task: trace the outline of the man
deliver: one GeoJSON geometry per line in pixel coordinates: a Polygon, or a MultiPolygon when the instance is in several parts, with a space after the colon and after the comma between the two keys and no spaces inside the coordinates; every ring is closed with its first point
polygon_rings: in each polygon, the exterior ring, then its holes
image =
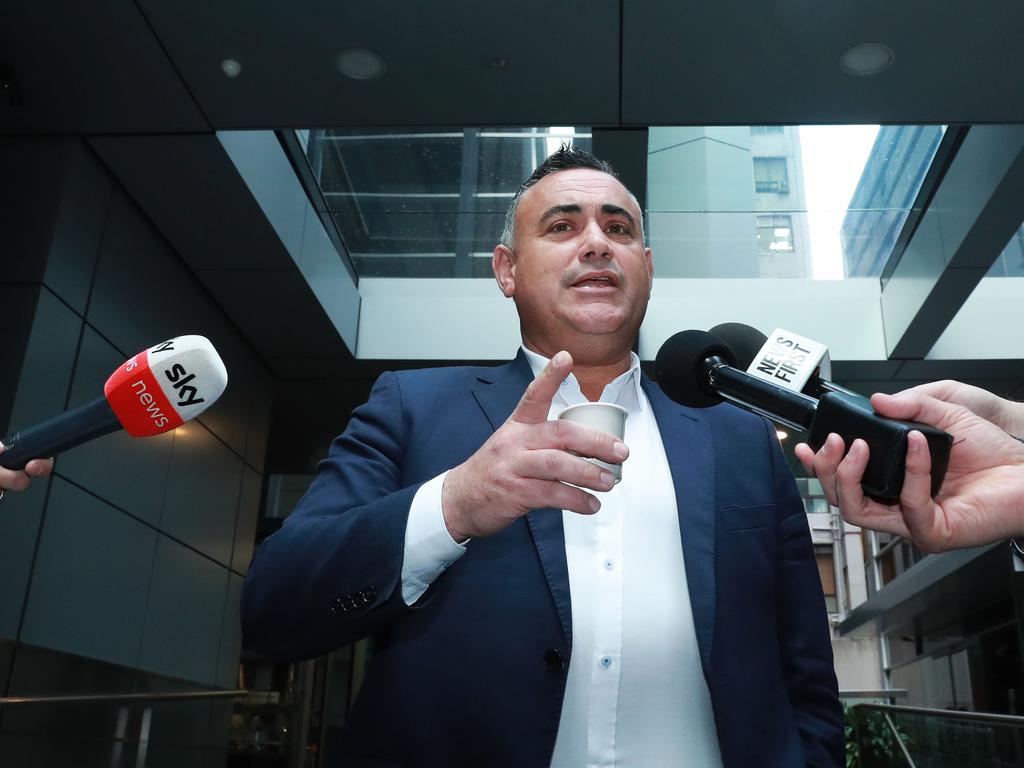
{"type": "Polygon", "coordinates": [[[772,430],[765,421],[729,406],[700,411],[677,406],[642,376],[632,347],[647,306],[654,271],[638,204],[605,164],[585,153],[563,147],[538,168],[515,197],[492,266],[501,291],[517,303],[524,347],[512,363],[496,368],[454,368],[384,374],[333,446],[308,492],[279,532],[267,539],[251,566],[243,595],[243,628],[248,646],[276,656],[313,657],[364,636],[374,637],[374,656],[346,730],[347,765],[470,766],[836,766],[842,763],[842,729],[824,603],[802,503],[772,430]],[[585,426],[550,419],[570,404],[600,398],[628,408],[625,443],[585,426]],[[580,456],[624,465],[622,483],[580,456]]]}
{"type": "Polygon", "coordinates": [[[927,442],[920,432],[910,432],[904,484],[898,504],[883,504],[864,496],[860,484],[870,454],[863,440],[854,441],[847,454],[841,437],[832,434],[816,455],[805,443],[796,447],[797,454],[809,471],[818,475],[830,503],[839,507],[844,519],[853,524],[909,538],[925,552],[939,552],[1024,536],[1024,441],[1024,404],[1002,399],[986,391],[954,381],[941,381],[916,387],[893,396],[877,394],[872,397],[872,404],[881,415],[929,424],[953,434],[954,441],[944,481],[935,499],[931,498],[931,465],[927,442]]]}

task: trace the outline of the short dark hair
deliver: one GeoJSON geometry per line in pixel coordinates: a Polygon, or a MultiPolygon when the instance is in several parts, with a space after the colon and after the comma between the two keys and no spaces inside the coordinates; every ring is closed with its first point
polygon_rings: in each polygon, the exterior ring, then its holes
{"type": "Polygon", "coordinates": [[[546,176],[566,170],[589,169],[605,173],[617,179],[619,178],[609,163],[596,157],[591,153],[568,144],[563,143],[560,148],[546,158],[517,190],[507,211],[501,241],[506,247],[511,248],[514,238],[515,217],[520,200],[526,191],[546,176]]]}

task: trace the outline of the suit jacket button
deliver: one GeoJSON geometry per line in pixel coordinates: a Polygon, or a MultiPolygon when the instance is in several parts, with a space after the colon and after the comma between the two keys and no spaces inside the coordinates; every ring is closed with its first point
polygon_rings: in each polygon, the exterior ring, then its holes
{"type": "Polygon", "coordinates": [[[544,663],[547,670],[554,672],[562,670],[564,667],[564,661],[562,653],[557,648],[548,648],[544,654],[544,663]]]}

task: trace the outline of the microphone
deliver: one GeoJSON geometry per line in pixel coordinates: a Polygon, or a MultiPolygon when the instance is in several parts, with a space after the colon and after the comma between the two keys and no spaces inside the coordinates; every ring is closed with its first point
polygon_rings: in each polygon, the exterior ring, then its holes
{"type": "Polygon", "coordinates": [[[0,466],[21,471],[30,459],[51,456],[95,438],[124,428],[133,437],[151,436],[172,430],[202,413],[219,398],[227,385],[227,372],[221,359],[208,339],[197,335],[187,335],[170,339],[133,356],[115,370],[105,383],[103,396],[34,426],[20,430],[1,440],[6,449],[0,454],[0,466]]]}
{"type": "Polygon", "coordinates": [[[884,418],[875,413],[866,397],[846,391],[825,391],[817,398],[784,387],[737,368],[737,356],[721,338],[701,331],[690,330],[677,333],[663,344],[657,355],[655,368],[659,383],[667,396],[684,405],[702,408],[726,401],[795,429],[808,432],[808,443],[817,451],[831,432],[839,434],[848,446],[857,438],[864,439],[871,452],[862,482],[865,493],[882,501],[898,500],[904,478],[908,433],[913,430],[921,432],[927,440],[932,461],[932,496],[939,491],[948,463],[953,436],[929,425],[884,418]]]}
{"type": "MultiPolygon", "coordinates": [[[[754,327],[740,323],[722,323],[710,329],[709,333],[718,337],[736,353],[737,366],[753,374],[757,369],[757,362],[763,360],[770,352],[772,347],[767,336],[754,327]]],[[[814,366],[800,391],[813,397],[820,397],[825,391],[840,392],[853,396],[860,396],[855,392],[823,378],[823,355],[815,358],[814,366]]],[[[787,339],[791,339],[797,336],[783,329],[776,329],[773,333],[773,337],[787,339]]],[[[827,350],[824,346],[811,342],[822,349],[827,350]]]]}

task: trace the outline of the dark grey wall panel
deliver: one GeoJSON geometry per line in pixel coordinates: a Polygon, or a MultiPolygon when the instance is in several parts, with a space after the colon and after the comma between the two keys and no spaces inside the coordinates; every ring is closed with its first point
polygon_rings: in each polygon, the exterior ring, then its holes
{"type": "MultiPolygon", "coordinates": [[[[146,438],[134,438],[122,431],[92,441],[67,452],[58,458],[56,468],[59,473],[119,507],[155,526],[159,524],[174,436],[170,433],[146,438]]],[[[79,405],[102,395],[105,380],[124,360],[123,356],[90,328],[85,328],[71,393],[71,406],[79,405]]]]}
{"type": "Polygon", "coordinates": [[[81,140],[70,142],[68,149],[69,170],[63,190],[43,280],[45,284],[80,314],[84,314],[113,186],[109,175],[86,144],[81,140]]]}
{"type": "Polygon", "coordinates": [[[227,571],[204,557],[161,535],[158,544],[141,651],[138,666],[144,669],[206,684],[213,684],[216,677],[224,604],[227,588],[227,571]]]}
{"type": "Polygon", "coordinates": [[[0,637],[16,639],[28,583],[45,500],[49,483],[48,481],[35,481],[27,491],[7,496],[0,511],[0,637]]]}
{"type": "Polygon", "coordinates": [[[58,478],[54,478],[46,514],[21,637],[24,642],[128,666],[134,666],[138,654],[146,610],[147,592],[157,534],[150,528],[58,478]]]}
{"type": "Polygon", "coordinates": [[[238,677],[238,665],[242,640],[242,636],[240,624],[240,602],[243,579],[232,572],[229,576],[228,592],[225,607],[216,678],[215,682],[217,686],[228,689],[237,687],[238,677]]]}
{"type": "Polygon", "coordinates": [[[87,319],[120,349],[130,355],[172,336],[198,332],[208,325],[212,309],[186,269],[169,249],[166,243],[121,192],[117,191],[113,196],[87,319]]]}
{"type": "Polygon", "coordinates": [[[247,572],[253,552],[256,530],[260,512],[260,505],[262,490],[262,476],[246,466],[243,472],[242,484],[239,502],[231,565],[232,570],[243,575],[247,572]]]}
{"type": "Polygon", "coordinates": [[[11,413],[16,395],[23,361],[30,337],[40,290],[38,285],[16,285],[0,284],[0,307],[4,308],[6,319],[4,332],[0,341],[0,359],[3,365],[3,373],[0,377],[0,433],[6,436],[10,421],[11,413]]]}
{"type": "Polygon", "coordinates": [[[226,566],[230,564],[243,465],[242,460],[200,424],[186,424],[175,431],[160,527],[166,532],[226,566]]]}
{"type": "Polygon", "coordinates": [[[33,424],[56,415],[64,410],[74,364],[75,354],[81,327],[81,319],[44,288],[40,294],[33,327],[23,361],[21,375],[11,415],[11,424],[15,429],[33,424]]]}
{"type": "Polygon", "coordinates": [[[259,375],[254,375],[252,381],[251,405],[249,417],[249,428],[246,442],[245,459],[248,464],[262,472],[264,468],[271,416],[273,410],[274,394],[273,380],[270,373],[260,361],[259,363],[259,375]]]}
{"type": "Polygon", "coordinates": [[[3,246],[0,252],[5,254],[0,282],[39,281],[44,271],[58,213],[58,198],[65,178],[67,141],[47,139],[0,139],[0,219],[0,230],[3,234],[3,246]]]}

